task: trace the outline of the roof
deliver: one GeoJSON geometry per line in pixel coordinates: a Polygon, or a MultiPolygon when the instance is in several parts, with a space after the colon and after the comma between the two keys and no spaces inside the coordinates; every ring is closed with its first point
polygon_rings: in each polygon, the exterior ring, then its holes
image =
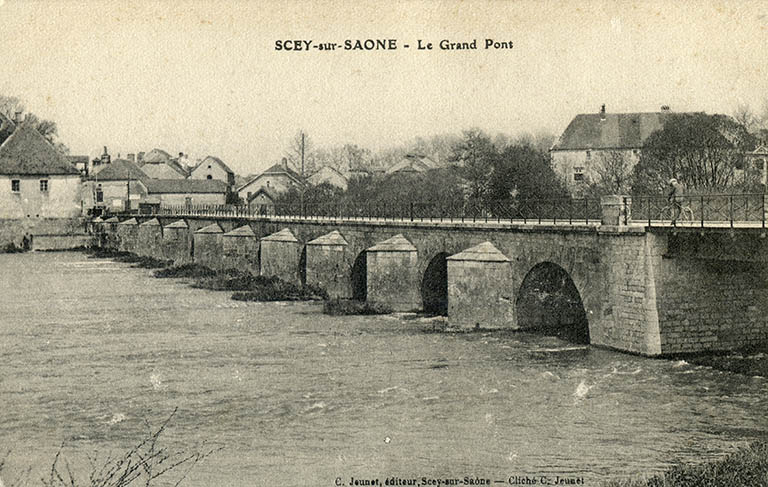
{"type": "Polygon", "coordinates": [[[340,233],[339,231],[335,230],[334,231],[319,237],[307,243],[307,245],[313,245],[336,246],[345,246],[349,244],[340,233]]]}
{"type": "Polygon", "coordinates": [[[220,159],[216,157],[209,155],[201,161],[196,165],[194,167],[190,172],[194,172],[197,169],[204,164],[212,164],[214,163],[220,166],[228,173],[234,174],[234,172],[220,159]]]}
{"type": "Polygon", "coordinates": [[[272,166],[263,172],[257,175],[252,178],[246,183],[237,189],[237,193],[255,181],[264,176],[271,175],[283,175],[287,176],[294,181],[299,184],[304,184],[304,183],[300,175],[291,169],[283,166],[283,165],[278,163],[272,166]]]}
{"type": "Polygon", "coordinates": [[[448,257],[447,260],[454,261],[472,261],[495,262],[508,262],[511,260],[503,254],[490,242],[487,241],[480,244],[448,257]]]}
{"type": "Polygon", "coordinates": [[[91,180],[106,181],[117,181],[138,180],[145,182],[150,179],[136,164],[130,161],[118,159],[114,162],[106,165],[96,174],[90,177],[91,180]]]}
{"type": "Polygon", "coordinates": [[[662,128],[666,118],[676,112],[645,112],[643,113],[605,113],[579,114],[570,123],[551,150],[615,149],[625,149],[640,148],[651,133],[662,128]]]}
{"type": "Polygon", "coordinates": [[[264,187],[260,187],[255,192],[250,195],[249,199],[246,194],[247,201],[245,202],[248,203],[252,201],[261,194],[263,194],[273,202],[276,200],[277,196],[274,192],[264,187]]]}
{"type": "Polygon", "coordinates": [[[172,158],[169,153],[163,150],[156,148],[145,154],[142,160],[143,163],[165,163],[169,162],[172,158]]]}
{"type": "Polygon", "coordinates": [[[250,226],[246,224],[240,227],[234,229],[229,232],[225,233],[224,236],[247,237],[255,237],[256,235],[250,226]]]}
{"type": "Polygon", "coordinates": [[[80,175],[79,171],[70,163],[66,157],[62,154],[35,129],[30,124],[21,124],[0,146],[0,174],[13,175],[80,175]]]}
{"type": "Polygon", "coordinates": [[[285,228],[275,233],[260,239],[263,241],[268,241],[291,242],[298,242],[298,240],[293,234],[290,229],[285,228]]]}
{"type": "Polygon", "coordinates": [[[167,225],[163,228],[188,228],[188,226],[186,222],[182,219],[183,220],[178,220],[167,225]]]}
{"type": "Polygon", "coordinates": [[[192,193],[227,193],[227,184],[223,181],[212,179],[154,179],[148,178],[144,183],[149,194],[164,193],[164,194],[173,193],[187,194],[192,193]]]}
{"type": "Polygon", "coordinates": [[[338,176],[340,178],[346,183],[348,178],[335,168],[326,165],[322,167],[307,178],[310,183],[315,184],[319,184],[323,182],[330,182],[330,178],[334,176],[338,176]]]}
{"type": "Polygon", "coordinates": [[[221,227],[220,227],[218,223],[214,223],[199,229],[194,233],[205,234],[212,234],[223,233],[223,231],[221,227]]]}
{"type": "Polygon", "coordinates": [[[156,163],[142,164],[141,169],[150,177],[156,179],[182,179],[187,177],[186,172],[180,169],[177,163],[172,162],[165,163],[156,163]]]}
{"type": "Polygon", "coordinates": [[[398,162],[393,165],[384,172],[387,174],[392,174],[398,172],[425,172],[436,167],[437,166],[433,160],[427,156],[415,154],[407,154],[398,162]]]}
{"type": "Polygon", "coordinates": [[[417,251],[416,247],[401,234],[398,234],[375,245],[367,250],[373,252],[403,252],[401,251],[413,252],[417,251]]]}

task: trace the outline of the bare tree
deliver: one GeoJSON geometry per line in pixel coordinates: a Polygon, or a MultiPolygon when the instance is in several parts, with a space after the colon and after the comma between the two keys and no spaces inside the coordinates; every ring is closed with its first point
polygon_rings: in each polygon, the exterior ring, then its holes
{"type": "Polygon", "coordinates": [[[310,137],[304,130],[300,130],[290,139],[288,147],[284,155],[293,169],[300,174],[311,174],[315,169],[316,164],[315,157],[315,149],[314,144],[310,137]]]}
{"type": "Polygon", "coordinates": [[[617,150],[611,150],[609,151],[601,151],[596,158],[596,163],[593,168],[595,176],[593,183],[593,191],[600,194],[625,194],[630,190],[633,167],[632,161],[627,153],[617,150]]]}

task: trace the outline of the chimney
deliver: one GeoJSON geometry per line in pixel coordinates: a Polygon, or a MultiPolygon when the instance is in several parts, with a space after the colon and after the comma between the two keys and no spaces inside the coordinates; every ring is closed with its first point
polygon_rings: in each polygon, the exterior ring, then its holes
{"type": "Polygon", "coordinates": [[[128,155],[127,153],[127,158],[130,162],[135,163],[136,161],[136,155],[133,153],[129,153],[128,155]]]}
{"type": "Polygon", "coordinates": [[[670,110],[670,106],[668,105],[662,105],[661,107],[661,111],[664,112],[669,112],[670,110]]]}
{"type": "Polygon", "coordinates": [[[108,164],[111,162],[111,158],[109,154],[108,153],[107,148],[108,147],[104,146],[104,151],[102,155],[101,156],[101,163],[104,164],[108,164]]]}
{"type": "Polygon", "coordinates": [[[288,163],[287,158],[283,157],[281,162],[283,169],[287,170],[288,168],[288,163]]]}
{"type": "Polygon", "coordinates": [[[601,120],[605,120],[606,119],[606,115],[605,104],[602,104],[600,112],[600,116],[601,120]]]}
{"type": "Polygon", "coordinates": [[[144,158],[145,152],[141,151],[137,153],[137,161],[139,164],[143,162],[144,158]]]}
{"type": "Polygon", "coordinates": [[[20,111],[16,111],[14,114],[14,118],[13,120],[15,124],[19,125],[22,121],[21,116],[22,118],[22,112],[20,111]]]}

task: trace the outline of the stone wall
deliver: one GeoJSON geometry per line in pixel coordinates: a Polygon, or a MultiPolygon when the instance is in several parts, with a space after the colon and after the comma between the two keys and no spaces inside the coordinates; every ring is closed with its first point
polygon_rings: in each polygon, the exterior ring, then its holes
{"type": "Polygon", "coordinates": [[[55,235],[82,234],[85,230],[85,220],[81,218],[20,218],[0,219],[0,249],[11,243],[21,247],[21,242],[25,234],[33,235],[55,235]]]}

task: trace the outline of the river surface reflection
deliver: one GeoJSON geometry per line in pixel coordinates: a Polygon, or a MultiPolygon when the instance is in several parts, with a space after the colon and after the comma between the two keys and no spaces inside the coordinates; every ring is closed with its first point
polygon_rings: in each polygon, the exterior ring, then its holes
{"type": "Polygon", "coordinates": [[[724,454],[768,432],[768,380],[736,375],[674,361],[648,359],[594,348],[575,347],[554,338],[512,333],[435,333],[429,319],[400,316],[368,317],[328,317],[318,304],[246,303],[231,301],[228,293],[193,289],[181,280],[154,279],[150,271],[74,253],[0,254],[0,437],[11,452],[3,477],[12,477],[31,466],[30,485],[46,474],[60,443],[73,465],[88,454],[114,454],[136,443],[146,431],[145,419],[155,425],[179,408],[165,438],[170,447],[190,448],[203,441],[225,447],[196,467],[184,485],[334,485],[338,477],[347,485],[351,478],[476,477],[507,481],[512,476],[555,475],[584,478],[589,486],[600,480],[662,470],[675,459],[694,462],[724,454]]]}

